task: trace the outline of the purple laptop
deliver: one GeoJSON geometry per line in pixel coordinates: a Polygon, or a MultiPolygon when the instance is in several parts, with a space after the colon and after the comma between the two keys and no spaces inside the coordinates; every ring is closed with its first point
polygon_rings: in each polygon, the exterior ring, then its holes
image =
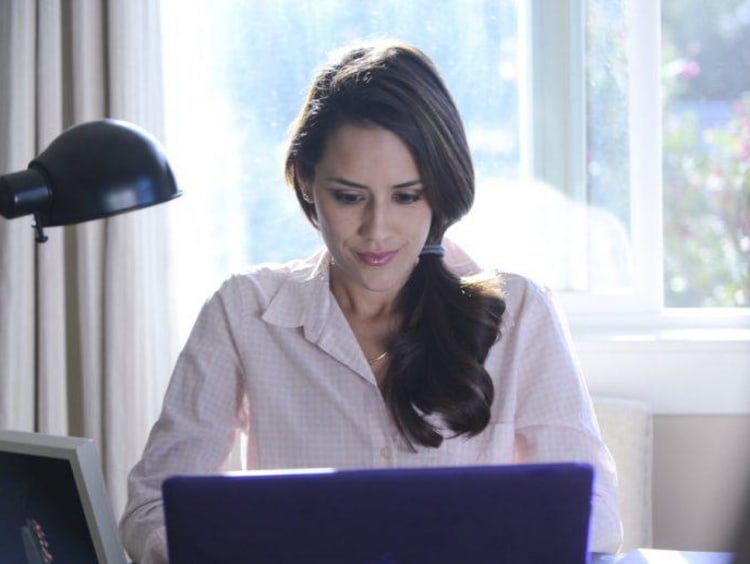
{"type": "Polygon", "coordinates": [[[326,470],[203,476],[175,476],[164,481],[163,492],[170,564],[255,562],[266,564],[334,563],[359,564],[479,564],[486,563],[539,564],[584,564],[587,560],[588,529],[591,509],[593,469],[585,464],[548,464],[443,468],[339,471],[326,470]]]}

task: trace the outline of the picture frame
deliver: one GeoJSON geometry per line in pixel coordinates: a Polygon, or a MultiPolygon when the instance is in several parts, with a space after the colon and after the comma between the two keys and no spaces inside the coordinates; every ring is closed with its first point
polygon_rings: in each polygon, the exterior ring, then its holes
{"type": "Polygon", "coordinates": [[[0,553],[10,561],[31,564],[44,564],[56,562],[123,564],[128,562],[119,535],[110,499],[107,492],[95,443],[92,439],[8,430],[0,430],[0,499],[3,507],[0,513],[0,553]]]}

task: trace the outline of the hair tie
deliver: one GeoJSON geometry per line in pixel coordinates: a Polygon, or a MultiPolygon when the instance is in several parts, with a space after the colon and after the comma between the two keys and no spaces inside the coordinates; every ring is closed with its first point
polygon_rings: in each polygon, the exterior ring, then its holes
{"type": "Polygon", "coordinates": [[[426,244],[420,253],[420,256],[429,255],[436,255],[442,257],[445,255],[445,248],[440,244],[426,244]]]}

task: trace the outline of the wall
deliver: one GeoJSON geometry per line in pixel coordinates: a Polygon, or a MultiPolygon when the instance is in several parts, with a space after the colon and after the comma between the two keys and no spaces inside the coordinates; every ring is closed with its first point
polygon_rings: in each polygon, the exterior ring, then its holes
{"type": "Polygon", "coordinates": [[[738,516],[746,501],[745,491],[750,491],[750,415],[656,415],[654,420],[653,521],[654,546],[658,548],[677,548],[685,550],[730,550],[738,516]]]}
{"type": "Polygon", "coordinates": [[[577,351],[592,394],[597,396],[626,398],[645,402],[653,410],[653,547],[689,550],[729,550],[736,515],[750,484],[750,340],[745,332],[697,334],[687,339],[685,333],[666,335],[597,335],[574,332],[577,351]]]}

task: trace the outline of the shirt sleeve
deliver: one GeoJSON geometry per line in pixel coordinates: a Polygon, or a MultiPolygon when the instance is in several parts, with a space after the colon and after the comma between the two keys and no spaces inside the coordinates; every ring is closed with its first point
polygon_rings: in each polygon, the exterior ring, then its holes
{"type": "Polygon", "coordinates": [[[128,502],[120,524],[120,531],[126,549],[133,559],[143,564],[167,562],[167,554],[161,493],[161,485],[165,478],[175,474],[201,474],[218,472],[226,469],[229,456],[239,430],[244,427],[247,418],[240,357],[234,344],[231,312],[238,308],[225,284],[203,307],[185,346],[176,363],[159,418],[152,429],[142,458],[131,471],[128,482],[128,502]]]}
{"type": "Polygon", "coordinates": [[[576,359],[568,330],[561,312],[550,292],[528,282],[519,313],[512,328],[517,349],[518,373],[515,419],[515,460],[522,463],[581,462],[591,464],[595,470],[594,490],[590,536],[590,550],[597,552],[616,552],[622,544],[622,530],[617,501],[617,479],[614,461],[602,439],[589,393],[576,359]]]}

